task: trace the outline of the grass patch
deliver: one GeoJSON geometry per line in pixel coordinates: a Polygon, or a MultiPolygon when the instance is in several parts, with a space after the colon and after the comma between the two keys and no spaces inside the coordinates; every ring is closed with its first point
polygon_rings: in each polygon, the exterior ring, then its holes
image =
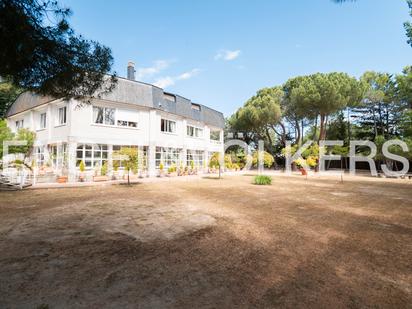
{"type": "Polygon", "coordinates": [[[270,176],[264,175],[258,175],[254,177],[254,179],[253,183],[256,185],[271,185],[272,181],[272,178],[270,176]]]}

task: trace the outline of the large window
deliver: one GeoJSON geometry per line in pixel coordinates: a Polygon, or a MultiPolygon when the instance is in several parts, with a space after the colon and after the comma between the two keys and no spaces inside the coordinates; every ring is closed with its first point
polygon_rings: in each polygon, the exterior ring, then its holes
{"type": "Polygon", "coordinates": [[[88,144],[79,144],[77,148],[76,155],[76,166],[79,166],[81,161],[84,161],[86,168],[92,168],[97,166],[101,166],[107,161],[108,157],[108,149],[107,145],[95,144],[94,145],[88,144]]]}
{"type": "Polygon", "coordinates": [[[203,135],[203,129],[197,127],[191,126],[187,126],[187,135],[191,137],[201,138],[203,135]]]}
{"type": "Polygon", "coordinates": [[[116,109],[112,108],[93,106],[93,122],[97,124],[114,125],[115,123],[115,110],[116,109]]]}
{"type": "Polygon", "coordinates": [[[46,147],[44,146],[38,146],[34,148],[34,152],[36,164],[39,167],[41,167],[45,165],[46,163],[46,147]]]}
{"type": "Polygon", "coordinates": [[[191,167],[192,165],[192,161],[194,167],[199,169],[203,167],[203,160],[204,152],[199,150],[187,150],[187,160],[186,162],[187,166],[191,167]]]}
{"type": "Polygon", "coordinates": [[[67,165],[67,146],[66,142],[61,144],[55,145],[51,145],[50,148],[50,154],[53,166],[55,169],[63,168],[66,163],[67,165]]]}
{"type": "Polygon", "coordinates": [[[130,110],[118,109],[117,112],[117,125],[119,126],[128,127],[137,128],[138,124],[137,119],[137,113],[134,111],[130,110]]]}
{"type": "Polygon", "coordinates": [[[218,141],[219,143],[220,139],[220,131],[218,130],[211,130],[210,133],[210,140],[214,141],[218,141]]]}
{"type": "Polygon", "coordinates": [[[66,124],[67,116],[67,108],[65,105],[64,107],[60,107],[58,110],[58,119],[57,123],[58,125],[62,125],[66,124]]]}
{"type": "Polygon", "coordinates": [[[112,125],[112,126],[116,125],[121,127],[138,128],[138,112],[133,110],[111,108],[95,106],[93,108],[93,123],[97,124],[112,125]]]}
{"type": "Polygon", "coordinates": [[[169,120],[165,119],[161,119],[161,131],[164,132],[172,133],[176,133],[176,122],[174,121],[169,120]]]}
{"type": "Polygon", "coordinates": [[[173,165],[175,166],[179,166],[180,160],[181,149],[175,148],[160,147],[156,147],[156,168],[159,168],[161,162],[162,163],[163,163],[165,169],[173,165]]]}
{"type": "Polygon", "coordinates": [[[42,113],[41,112],[40,117],[39,129],[45,129],[46,127],[47,120],[46,113],[42,113]]]}
{"type": "MultiPolygon", "coordinates": [[[[113,152],[114,154],[117,152],[121,150],[121,148],[130,148],[137,149],[138,153],[138,167],[143,169],[145,171],[148,167],[148,157],[147,155],[148,151],[148,147],[146,146],[137,147],[139,146],[118,145],[113,145],[113,152]],[[139,148],[141,149],[141,153],[139,152],[139,148]]],[[[118,168],[123,169],[123,164],[121,160],[116,160],[116,159],[115,155],[113,155],[113,159],[112,163],[114,168],[118,168]]]]}

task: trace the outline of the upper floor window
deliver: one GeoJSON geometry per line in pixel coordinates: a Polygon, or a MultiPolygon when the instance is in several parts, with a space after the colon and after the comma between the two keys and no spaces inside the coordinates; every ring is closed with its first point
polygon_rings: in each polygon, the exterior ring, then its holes
{"type": "Polygon", "coordinates": [[[46,127],[47,120],[46,113],[42,113],[41,112],[40,117],[39,129],[45,129],[46,127]]]}
{"type": "Polygon", "coordinates": [[[161,131],[164,132],[172,133],[176,133],[176,122],[174,121],[163,119],[161,119],[161,131]]]}
{"type": "Polygon", "coordinates": [[[60,107],[58,110],[58,125],[62,125],[66,124],[67,116],[67,108],[65,105],[64,107],[60,107]]]}
{"type": "Polygon", "coordinates": [[[137,115],[136,111],[123,109],[118,109],[117,112],[117,124],[118,126],[127,127],[137,128],[138,124],[137,119],[137,115]]]}
{"type": "Polygon", "coordinates": [[[114,125],[115,123],[115,110],[116,109],[112,108],[93,106],[93,122],[97,124],[99,124],[114,125]]]}
{"type": "Polygon", "coordinates": [[[22,119],[23,120],[19,120],[15,122],[16,128],[16,130],[18,130],[24,127],[24,120],[22,119]]]}
{"type": "Polygon", "coordinates": [[[219,141],[220,141],[220,131],[216,130],[211,130],[210,133],[210,140],[219,141]]]}
{"type": "Polygon", "coordinates": [[[191,137],[195,137],[199,138],[202,137],[203,133],[203,129],[192,126],[187,126],[187,135],[191,137]]]}
{"type": "Polygon", "coordinates": [[[192,110],[200,111],[201,109],[200,105],[195,103],[192,103],[191,106],[192,110]]]}

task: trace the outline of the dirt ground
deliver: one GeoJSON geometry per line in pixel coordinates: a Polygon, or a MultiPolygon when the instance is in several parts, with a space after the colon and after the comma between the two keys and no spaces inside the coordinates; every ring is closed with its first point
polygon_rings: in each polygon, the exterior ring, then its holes
{"type": "Polygon", "coordinates": [[[120,185],[76,188],[31,190],[0,193],[0,308],[36,308],[42,304],[49,308],[265,308],[281,307],[292,308],[312,308],[375,307],[412,308],[412,180],[353,178],[341,183],[339,177],[311,178],[307,179],[297,176],[274,176],[272,186],[256,186],[251,184],[252,176],[231,176],[220,180],[208,179],[137,184],[131,187],[120,185]]]}

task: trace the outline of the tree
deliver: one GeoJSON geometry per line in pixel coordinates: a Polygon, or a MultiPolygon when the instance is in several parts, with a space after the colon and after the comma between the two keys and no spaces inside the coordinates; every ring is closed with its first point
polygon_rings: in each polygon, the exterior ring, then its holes
{"type": "Polygon", "coordinates": [[[138,167],[138,152],[136,148],[128,147],[122,147],[119,151],[114,154],[117,155],[121,157],[122,164],[125,169],[127,172],[128,181],[128,185],[130,185],[130,171],[133,171],[133,173],[137,173],[138,167]]]}
{"type": "Polygon", "coordinates": [[[373,141],[379,134],[387,138],[399,136],[399,122],[407,105],[398,99],[396,93],[396,86],[395,81],[392,75],[387,73],[381,73],[370,71],[364,73],[360,79],[363,84],[366,85],[366,91],[361,105],[354,109],[355,115],[357,118],[357,124],[361,126],[357,130],[357,138],[367,138],[373,141]]]}
{"type": "Polygon", "coordinates": [[[280,104],[284,93],[280,87],[274,87],[272,88],[264,88],[260,90],[241,107],[229,120],[229,125],[232,130],[243,132],[246,139],[253,140],[256,144],[259,139],[265,140],[265,147],[271,152],[273,152],[273,141],[275,129],[281,118],[281,113],[280,104]]]}
{"type": "Polygon", "coordinates": [[[7,110],[16,99],[18,95],[22,92],[22,89],[13,85],[13,84],[7,81],[3,81],[5,82],[0,82],[0,119],[2,119],[6,117],[7,110]]]}
{"type": "MultiPolygon", "coordinates": [[[[411,45],[412,48],[412,23],[410,22],[405,22],[404,25],[406,32],[406,34],[408,38],[407,43],[411,45]]],[[[407,4],[409,9],[409,13],[412,18],[412,0],[407,0],[407,4]]]]}
{"type": "Polygon", "coordinates": [[[308,76],[300,77],[297,83],[291,88],[289,96],[291,104],[301,111],[305,111],[308,117],[319,116],[320,124],[319,140],[324,140],[326,137],[326,126],[329,116],[346,107],[352,105],[361,100],[362,94],[361,88],[355,78],[351,77],[345,73],[338,73],[318,73],[308,76]]]}
{"type": "Polygon", "coordinates": [[[396,75],[396,82],[397,90],[396,88],[398,99],[408,104],[410,109],[411,107],[412,109],[412,66],[408,66],[403,69],[402,74],[400,74],[396,75]]]}
{"type": "Polygon", "coordinates": [[[67,99],[72,98],[84,100],[112,90],[115,86],[116,80],[115,76],[107,77],[106,73],[110,72],[113,61],[110,49],[94,41],[85,40],[82,36],[77,36],[69,24],[67,19],[71,13],[69,9],[60,7],[55,0],[1,0],[0,5],[0,76],[8,78],[15,85],[42,95],[67,99]]]}
{"type": "Polygon", "coordinates": [[[3,142],[6,141],[10,141],[12,140],[14,136],[7,124],[6,120],[0,120],[0,160],[2,160],[3,156],[3,142]]]}

